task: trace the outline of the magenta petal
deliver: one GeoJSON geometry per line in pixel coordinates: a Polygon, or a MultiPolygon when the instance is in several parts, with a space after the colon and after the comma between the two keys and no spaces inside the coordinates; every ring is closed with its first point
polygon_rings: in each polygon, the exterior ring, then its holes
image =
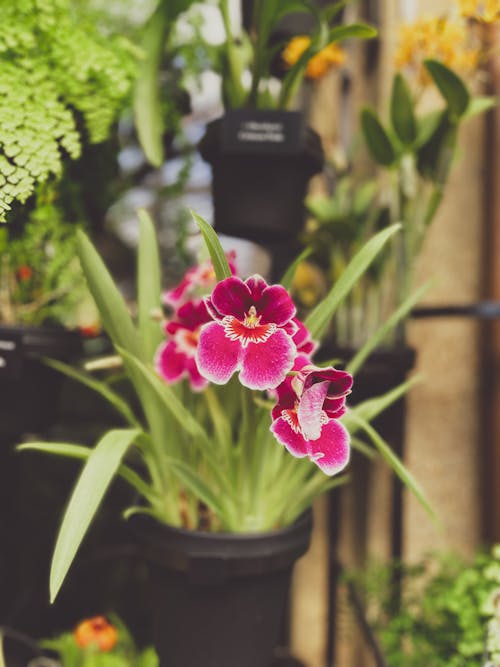
{"type": "Polygon", "coordinates": [[[264,390],[273,389],[283,382],[287,374],[292,368],[296,352],[296,348],[290,337],[279,329],[265,341],[258,343],[249,343],[243,352],[242,365],[240,376],[241,383],[248,388],[264,390]]]}
{"type": "Polygon", "coordinates": [[[191,387],[194,391],[201,391],[207,386],[208,382],[199,372],[194,358],[189,358],[186,363],[186,369],[188,374],[191,387]]]}
{"type": "Polygon", "coordinates": [[[320,438],[308,442],[308,446],[309,450],[308,454],[312,461],[326,474],[331,476],[341,471],[347,464],[349,460],[350,450],[349,444],[350,440],[348,432],[342,424],[336,420],[330,420],[322,429],[320,438]]]}
{"type": "Polygon", "coordinates": [[[186,363],[186,354],[177,352],[177,345],[172,341],[164,343],[158,348],[155,359],[155,367],[158,373],[169,383],[175,382],[180,379],[185,369],[186,363]]]}
{"type": "MultiPolygon", "coordinates": [[[[272,285],[265,290],[261,299],[257,307],[262,323],[274,322],[279,326],[284,326],[293,318],[296,312],[296,308],[290,295],[284,287],[280,285],[272,285]]],[[[295,332],[293,330],[292,336],[295,332]]]]}
{"type": "Polygon", "coordinates": [[[236,276],[232,276],[218,283],[214,289],[211,296],[211,303],[220,314],[224,315],[232,315],[242,320],[251,304],[250,290],[242,280],[236,276]]]}
{"type": "Polygon", "coordinates": [[[297,458],[304,458],[307,454],[307,449],[305,440],[300,434],[295,432],[287,422],[283,418],[279,418],[271,424],[271,431],[274,435],[280,444],[284,445],[289,452],[297,458]]]}
{"type": "Polygon", "coordinates": [[[329,383],[325,381],[314,384],[304,391],[300,399],[297,411],[298,413],[298,420],[305,439],[310,440],[315,440],[320,437],[326,415],[323,411],[323,403],[328,391],[329,383]]]}
{"type": "Polygon", "coordinates": [[[216,384],[225,384],[233,374],[239,365],[241,353],[241,344],[237,341],[233,341],[226,337],[224,329],[218,322],[211,322],[202,327],[199,339],[196,359],[198,369],[202,376],[216,384]]]}

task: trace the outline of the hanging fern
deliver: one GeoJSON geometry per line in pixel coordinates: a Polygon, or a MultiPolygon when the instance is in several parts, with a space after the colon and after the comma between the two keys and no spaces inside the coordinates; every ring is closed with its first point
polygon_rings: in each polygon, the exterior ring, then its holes
{"type": "Polygon", "coordinates": [[[51,175],[60,176],[65,156],[75,159],[80,155],[83,137],[92,143],[102,142],[106,138],[130,91],[136,64],[130,45],[124,38],[101,35],[88,18],[76,12],[68,0],[2,0],[2,17],[0,23],[0,221],[4,221],[13,200],[23,203],[32,194],[37,183],[43,182],[51,175]]]}

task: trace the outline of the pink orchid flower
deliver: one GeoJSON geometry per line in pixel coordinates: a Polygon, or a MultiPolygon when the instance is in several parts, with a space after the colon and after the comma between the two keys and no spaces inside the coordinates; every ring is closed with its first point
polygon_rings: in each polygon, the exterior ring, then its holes
{"type": "MultiPolygon", "coordinates": [[[[170,306],[175,309],[179,307],[188,300],[194,297],[200,297],[210,293],[216,284],[217,280],[212,261],[209,259],[187,270],[182,281],[175,287],[164,292],[162,296],[162,301],[164,305],[170,306]]],[[[236,252],[232,251],[226,255],[231,273],[236,275],[235,258],[236,252]]]]}
{"type": "Polygon", "coordinates": [[[251,389],[265,390],[277,387],[292,368],[297,351],[292,338],[296,331],[296,326],[292,321],[297,310],[287,290],[282,285],[268,285],[262,277],[255,275],[244,281],[234,275],[218,283],[210,297],[206,299],[207,307],[214,320],[202,327],[197,353],[197,363],[201,374],[209,380],[217,384],[225,384],[237,370],[242,384],[251,389]]]}
{"type": "Polygon", "coordinates": [[[200,374],[196,362],[196,354],[199,336],[202,325],[212,320],[203,301],[192,300],[179,307],[174,319],[167,322],[164,328],[168,338],[158,349],[155,359],[155,366],[157,371],[167,383],[174,383],[184,378],[188,378],[193,391],[201,391],[207,384],[207,380],[200,374]]]}
{"type": "Polygon", "coordinates": [[[352,386],[352,377],[349,373],[331,368],[320,368],[311,364],[303,354],[299,356],[294,366],[296,374],[286,379],[277,389],[278,401],[272,412],[273,421],[271,430],[279,442],[284,445],[291,454],[299,458],[307,457],[312,461],[327,475],[333,475],[339,472],[347,465],[349,458],[349,435],[346,429],[338,420],[346,412],[345,399],[352,386]]]}

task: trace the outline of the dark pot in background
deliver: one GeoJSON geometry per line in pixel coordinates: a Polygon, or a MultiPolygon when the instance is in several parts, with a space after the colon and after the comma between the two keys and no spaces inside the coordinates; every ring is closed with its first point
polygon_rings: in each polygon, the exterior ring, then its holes
{"type": "Polygon", "coordinates": [[[294,562],[308,550],[312,525],[312,514],[308,511],[292,526],[271,532],[251,534],[208,533],[178,529],[161,524],[148,517],[135,515],[129,521],[143,554],[150,566],[151,602],[153,606],[155,643],[160,659],[160,667],[269,667],[277,644],[294,562]]]}
{"type": "Polygon", "coordinates": [[[305,124],[304,114],[297,111],[273,111],[233,110],[209,124],[199,146],[201,157],[211,164],[213,172],[212,189],[214,208],[214,227],[220,233],[247,239],[265,246],[280,241],[293,241],[302,229],[305,211],[303,203],[310,177],[322,170],[324,157],[319,135],[305,124]]]}
{"type": "Polygon", "coordinates": [[[53,420],[56,412],[63,375],[40,362],[40,357],[50,357],[65,361],[71,361],[82,354],[82,338],[78,332],[53,327],[0,326],[0,435],[14,438],[25,432],[44,432],[53,420]]]}

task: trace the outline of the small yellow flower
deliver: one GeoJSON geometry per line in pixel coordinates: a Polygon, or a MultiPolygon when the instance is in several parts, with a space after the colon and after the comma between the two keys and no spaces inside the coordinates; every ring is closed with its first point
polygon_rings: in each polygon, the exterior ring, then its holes
{"type": "Polygon", "coordinates": [[[424,86],[430,82],[430,78],[423,65],[423,61],[427,58],[432,58],[438,60],[448,67],[466,72],[473,71],[477,68],[480,56],[480,49],[473,48],[468,45],[466,27],[462,22],[452,21],[445,18],[421,18],[414,23],[401,26],[399,43],[395,55],[395,64],[398,69],[409,68],[415,71],[419,83],[424,86]]]}
{"type": "Polygon", "coordinates": [[[481,22],[490,24],[500,21],[500,0],[458,0],[459,10],[462,17],[474,19],[481,22]]]}
{"type": "MultiPolygon", "coordinates": [[[[313,79],[317,79],[323,76],[333,67],[342,65],[346,59],[346,53],[335,43],[331,43],[320,51],[309,60],[306,70],[306,77],[313,79]]],[[[291,67],[297,62],[309,46],[311,41],[309,37],[304,35],[300,35],[291,39],[283,51],[282,56],[283,60],[287,66],[291,67]]]]}

